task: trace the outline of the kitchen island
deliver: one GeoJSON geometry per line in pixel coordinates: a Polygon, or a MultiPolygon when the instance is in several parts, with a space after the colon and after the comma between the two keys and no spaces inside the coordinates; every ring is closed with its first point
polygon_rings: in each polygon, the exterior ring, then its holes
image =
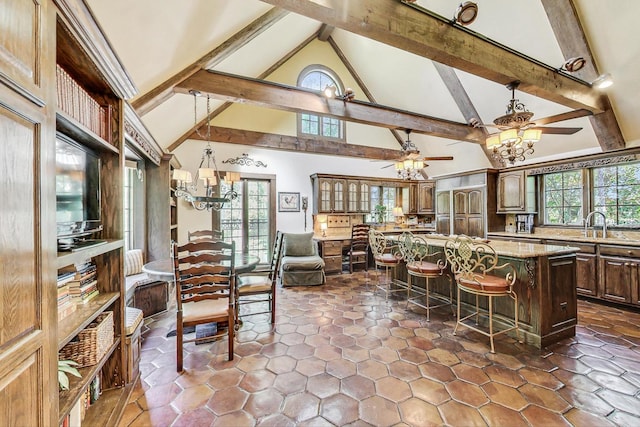
{"type": "MultiPolygon", "coordinates": [[[[488,241],[499,256],[499,265],[507,262],[512,264],[516,271],[517,279],[514,285],[514,290],[518,297],[518,312],[521,335],[526,343],[541,349],[565,338],[574,336],[577,322],[576,269],[576,257],[577,247],[503,241],[488,241]]],[[[499,323],[501,318],[514,319],[513,302],[498,298],[494,302],[495,313],[494,320],[499,323]]],[[[423,235],[432,252],[441,251],[449,236],[433,235],[423,235]]],[[[448,296],[448,281],[441,279],[430,282],[434,291],[448,296]]],[[[402,264],[396,271],[395,279],[406,282],[406,269],[402,264]]],[[[463,293],[462,298],[463,306],[475,304],[475,297],[463,293]]],[[[486,302],[481,298],[480,305],[486,309],[486,302]]],[[[425,283],[413,279],[415,284],[425,283]]]]}

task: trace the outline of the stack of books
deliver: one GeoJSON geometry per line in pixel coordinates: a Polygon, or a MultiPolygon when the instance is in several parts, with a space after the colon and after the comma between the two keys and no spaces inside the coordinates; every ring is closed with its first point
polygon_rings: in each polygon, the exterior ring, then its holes
{"type": "Polygon", "coordinates": [[[89,261],[75,266],[77,267],[73,279],[69,281],[69,291],[72,301],[76,303],[86,303],[99,294],[97,286],[96,266],[93,262],[89,261]]]}
{"type": "Polygon", "coordinates": [[[57,289],[58,321],[60,321],[74,312],[76,308],[76,304],[72,299],[69,290],[69,283],[75,279],[75,272],[71,271],[69,272],[64,272],[59,274],[57,280],[57,289]]]}

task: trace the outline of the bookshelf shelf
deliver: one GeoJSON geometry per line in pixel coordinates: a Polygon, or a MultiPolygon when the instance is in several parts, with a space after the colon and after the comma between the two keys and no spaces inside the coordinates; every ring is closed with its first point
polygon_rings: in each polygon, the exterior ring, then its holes
{"type": "Polygon", "coordinates": [[[111,151],[116,155],[119,151],[116,147],[105,140],[64,112],[59,110],[56,113],[56,129],[60,132],[81,143],[94,149],[111,151]]]}
{"type": "Polygon", "coordinates": [[[58,350],[62,348],[82,330],[88,325],[100,314],[116,301],[120,298],[120,294],[116,292],[110,292],[108,293],[102,293],[86,303],[77,305],[76,310],[73,314],[61,320],[58,326],[58,350]]]}
{"type": "Polygon", "coordinates": [[[112,251],[116,249],[122,248],[124,244],[122,240],[106,239],[107,243],[88,247],[75,252],[58,252],[57,265],[58,269],[74,264],[83,262],[84,260],[98,256],[112,251]]]}
{"type": "MultiPolygon", "coordinates": [[[[78,369],[82,377],[79,378],[71,376],[70,381],[69,390],[59,392],[59,424],[61,424],[63,420],[80,398],[83,391],[100,372],[103,367],[110,357],[118,347],[120,341],[115,341],[113,344],[101,359],[94,365],[89,367],[78,369]]],[[[100,402],[101,398],[97,402],[95,406],[100,402]]],[[[97,410],[97,408],[92,409],[97,410]]]]}

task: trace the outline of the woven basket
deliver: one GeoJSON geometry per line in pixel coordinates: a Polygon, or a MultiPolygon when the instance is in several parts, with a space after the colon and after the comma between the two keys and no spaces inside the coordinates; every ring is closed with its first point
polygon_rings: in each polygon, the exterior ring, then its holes
{"type": "Polygon", "coordinates": [[[113,312],[106,311],[101,314],[72,340],[61,349],[59,355],[60,360],[70,359],[78,363],[80,368],[95,365],[103,356],[113,343],[114,339],[114,327],[113,312]]]}

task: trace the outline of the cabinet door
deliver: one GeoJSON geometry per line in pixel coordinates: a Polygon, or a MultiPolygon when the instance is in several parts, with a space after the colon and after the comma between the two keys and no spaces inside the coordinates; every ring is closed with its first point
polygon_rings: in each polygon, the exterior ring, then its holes
{"type": "Polygon", "coordinates": [[[346,180],[341,179],[337,179],[333,181],[332,187],[333,197],[333,201],[332,212],[346,212],[346,180]]]}
{"type": "Polygon", "coordinates": [[[436,218],[436,232],[441,234],[445,234],[447,235],[451,233],[450,226],[450,218],[447,214],[446,216],[441,215],[437,215],[436,218]]]}
{"type": "Polygon", "coordinates": [[[330,179],[319,178],[318,183],[318,212],[322,212],[326,213],[331,212],[332,208],[332,180],[330,179]]]}
{"type": "Polygon", "coordinates": [[[480,216],[469,216],[467,219],[467,235],[471,236],[484,237],[485,235],[484,222],[484,218],[480,216]]]}
{"type": "Polygon", "coordinates": [[[443,192],[438,192],[436,202],[436,213],[439,215],[450,214],[450,191],[441,191],[443,192]]]}
{"type": "Polygon", "coordinates": [[[420,214],[432,214],[435,212],[434,201],[434,194],[435,186],[433,182],[422,182],[418,184],[417,211],[420,214]]]}
{"type": "Polygon", "coordinates": [[[468,200],[467,213],[471,215],[483,215],[484,211],[484,205],[485,203],[484,198],[484,194],[482,190],[477,190],[468,190],[468,200]]]}
{"type": "Polygon", "coordinates": [[[578,294],[596,297],[597,295],[597,256],[593,254],[577,253],[576,261],[577,261],[576,273],[577,291],[578,294]]]}
{"type": "Polygon", "coordinates": [[[453,191],[453,205],[454,215],[466,215],[468,212],[468,204],[467,191],[453,191]]]}
{"type": "Polygon", "coordinates": [[[1,154],[0,181],[2,185],[2,217],[3,225],[0,229],[0,256],[3,265],[0,269],[0,299],[2,303],[0,329],[0,404],[3,426],[58,426],[57,402],[53,401],[58,391],[56,368],[57,358],[56,337],[57,315],[55,262],[56,256],[56,229],[54,136],[55,132],[54,115],[56,102],[55,65],[55,8],[52,2],[24,1],[2,2],[0,49],[2,59],[0,63],[0,138],[1,154]]]}
{"type": "Polygon", "coordinates": [[[359,212],[359,185],[358,181],[349,180],[347,183],[347,212],[359,212]]]}
{"type": "Polygon", "coordinates": [[[600,289],[602,298],[615,302],[628,303],[632,301],[631,293],[633,274],[636,269],[635,263],[630,258],[621,258],[617,257],[601,256],[600,259],[601,278],[600,289]]]}
{"type": "Polygon", "coordinates": [[[358,211],[361,213],[368,213],[371,211],[370,204],[370,184],[365,181],[359,181],[359,207],[358,211]]]}
{"type": "Polygon", "coordinates": [[[498,177],[498,194],[497,201],[498,205],[497,210],[499,212],[524,212],[525,208],[525,171],[519,171],[515,172],[511,172],[501,173],[498,177]]]}

